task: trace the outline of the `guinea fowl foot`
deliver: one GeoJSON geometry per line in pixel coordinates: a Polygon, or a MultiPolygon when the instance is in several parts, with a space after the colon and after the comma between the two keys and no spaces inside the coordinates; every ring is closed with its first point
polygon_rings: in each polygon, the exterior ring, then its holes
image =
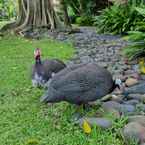
{"type": "Polygon", "coordinates": [[[85,114],[89,112],[91,110],[92,106],[88,104],[84,104],[80,105],[78,106],[77,104],[77,108],[75,104],[76,110],[72,116],[72,119],[70,119],[74,122],[78,121],[78,120],[84,116],[85,116],[85,114]]]}
{"type": "Polygon", "coordinates": [[[81,105],[77,106],[79,105],[76,106],[75,104],[75,107],[76,109],[72,117],[72,120],[76,120],[75,121],[79,119],[83,116],[84,116],[86,112],[90,111],[90,105],[88,104],[83,104],[81,105]]]}
{"type": "Polygon", "coordinates": [[[72,122],[76,122],[77,121],[84,116],[80,113],[78,112],[76,112],[72,115],[71,120],[72,122]]]}

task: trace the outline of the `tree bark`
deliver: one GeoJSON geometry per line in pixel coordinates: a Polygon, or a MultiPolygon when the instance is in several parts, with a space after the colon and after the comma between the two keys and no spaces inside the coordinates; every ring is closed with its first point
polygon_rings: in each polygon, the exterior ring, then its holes
{"type": "Polygon", "coordinates": [[[20,33],[28,29],[33,29],[42,27],[46,27],[50,29],[65,29],[68,25],[70,28],[69,18],[67,12],[67,10],[66,5],[62,5],[63,9],[64,18],[64,22],[61,21],[57,13],[54,8],[54,5],[53,0],[18,0],[19,10],[18,18],[17,19],[15,23],[4,26],[1,30],[2,31],[8,29],[13,29],[16,33],[20,33]]]}
{"type": "Polygon", "coordinates": [[[83,16],[84,14],[84,0],[79,0],[80,10],[80,15],[83,16]]]}
{"type": "Polygon", "coordinates": [[[64,24],[70,27],[71,27],[70,19],[69,18],[67,9],[67,5],[65,1],[63,0],[61,0],[62,9],[64,18],[64,24]]]}

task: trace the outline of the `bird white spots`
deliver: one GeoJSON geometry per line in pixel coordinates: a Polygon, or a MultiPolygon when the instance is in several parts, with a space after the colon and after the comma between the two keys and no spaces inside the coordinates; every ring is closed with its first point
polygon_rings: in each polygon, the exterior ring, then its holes
{"type": "Polygon", "coordinates": [[[34,79],[32,79],[32,86],[35,87],[37,86],[37,81],[34,79]]]}
{"type": "Polygon", "coordinates": [[[53,71],[51,75],[53,78],[55,75],[55,73],[53,71]]]}
{"type": "Polygon", "coordinates": [[[52,79],[50,79],[45,83],[44,88],[49,88],[50,82],[51,84],[52,79]]]}
{"type": "Polygon", "coordinates": [[[35,72],[34,78],[32,80],[32,84],[34,87],[39,86],[41,86],[44,82],[45,81],[41,78],[43,77],[41,76],[36,73],[35,72]]]}

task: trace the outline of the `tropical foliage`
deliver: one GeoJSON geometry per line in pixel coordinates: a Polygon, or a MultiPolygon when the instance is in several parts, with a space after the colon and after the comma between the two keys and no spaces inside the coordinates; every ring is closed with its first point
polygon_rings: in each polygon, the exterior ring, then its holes
{"type": "Polygon", "coordinates": [[[73,23],[75,23],[79,25],[93,25],[94,16],[98,14],[98,10],[99,10],[106,7],[107,5],[108,7],[108,0],[88,0],[90,1],[86,0],[65,0],[69,8],[68,11],[68,13],[73,23]]]}
{"type": "Polygon", "coordinates": [[[80,16],[82,17],[77,17],[75,23],[76,21],[76,25],[77,24],[80,26],[89,26],[93,25],[94,17],[92,16],[80,16]]]}
{"type": "Polygon", "coordinates": [[[135,2],[130,1],[128,4],[120,5],[114,5],[103,10],[102,10],[100,15],[95,18],[95,25],[97,26],[98,30],[98,32],[104,33],[108,32],[106,33],[122,34],[126,33],[128,31],[132,31],[138,29],[138,25],[142,25],[142,23],[144,23],[143,15],[136,10],[136,6],[143,7],[145,7],[143,0],[142,2],[134,1],[135,2]]]}
{"type": "Polygon", "coordinates": [[[126,48],[125,46],[124,53],[131,59],[132,59],[143,56],[144,54],[145,56],[145,32],[144,34],[145,30],[145,9],[138,7],[135,8],[138,13],[144,17],[142,21],[143,22],[141,22],[137,25],[136,30],[137,30],[139,31],[134,31],[128,32],[128,36],[127,36],[124,38],[130,41],[130,42],[128,46],[126,48]]]}
{"type": "Polygon", "coordinates": [[[0,20],[10,20],[12,18],[16,16],[16,10],[15,6],[16,4],[16,0],[0,0],[0,20]]]}
{"type": "Polygon", "coordinates": [[[137,31],[132,31],[128,33],[129,35],[125,38],[128,39],[130,41],[129,45],[126,47],[125,48],[124,53],[131,59],[139,57],[141,54],[141,53],[145,53],[145,33],[137,31]]]}

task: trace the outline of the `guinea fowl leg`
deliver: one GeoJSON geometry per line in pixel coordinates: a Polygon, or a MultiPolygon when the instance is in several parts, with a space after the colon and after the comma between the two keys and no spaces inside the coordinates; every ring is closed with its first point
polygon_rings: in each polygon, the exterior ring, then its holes
{"type": "Polygon", "coordinates": [[[75,111],[72,116],[72,119],[70,120],[76,121],[83,117],[83,105],[74,105],[75,111]]]}
{"type": "Polygon", "coordinates": [[[83,104],[83,109],[85,112],[89,112],[91,110],[92,106],[91,105],[87,103],[88,104],[83,104]]]}
{"type": "Polygon", "coordinates": [[[85,117],[85,113],[89,112],[91,108],[92,107],[88,104],[83,104],[79,105],[75,105],[76,110],[75,111],[72,116],[72,120],[75,121],[76,121],[83,117],[84,115],[85,117]]]}
{"type": "Polygon", "coordinates": [[[93,103],[89,103],[78,105],[76,106],[75,104],[75,106],[76,110],[73,115],[73,120],[77,121],[78,120],[87,114],[91,112],[90,111],[94,110],[98,110],[98,107],[99,109],[102,103],[100,101],[96,101],[96,102],[92,104],[93,103]]]}

